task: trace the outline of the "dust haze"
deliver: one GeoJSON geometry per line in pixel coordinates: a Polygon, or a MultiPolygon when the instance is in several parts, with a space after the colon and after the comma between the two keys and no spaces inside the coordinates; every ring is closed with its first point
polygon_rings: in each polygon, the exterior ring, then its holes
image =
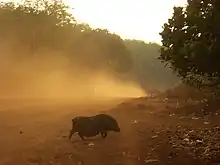
{"type": "Polygon", "coordinates": [[[145,95],[145,93],[135,81],[127,81],[119,79],[115,74],[108,69],[92,69],[83,64],[82,59],[80,63],[76,61],[74,63],[70,60],[67,54],[49,49],[42,48],[32,54],[26,51],[25,46],[18,43],[8,41],[8,42],[5,41],[0,43],[0,73],[1,82],[0,89],[0,95],[1,99],[40,99],[66,99],[76,101],[97,100],[111,98],[139,97],[145,95]]]}

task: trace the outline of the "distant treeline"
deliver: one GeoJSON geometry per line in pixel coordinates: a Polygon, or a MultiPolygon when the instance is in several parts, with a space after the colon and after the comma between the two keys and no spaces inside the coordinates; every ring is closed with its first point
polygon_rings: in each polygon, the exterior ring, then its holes
{"type": "Polygon", "coordinates": [[[172,71],[170,68],[164,67],[164,63],[163,65],[158,58],[160,54],[160,50],[161,46],[155,43],[146,43],[142,41],[134,40],[125,40],[124,42],[127,48],[131,53],[135,65],[133,68],[132,74],[134,74],[136,78],[141,85],[144,89],[149,90],[153,89],[162,90],[162,91],[173,87],[178,84],[179,84],[180,80],[172,71]]]}

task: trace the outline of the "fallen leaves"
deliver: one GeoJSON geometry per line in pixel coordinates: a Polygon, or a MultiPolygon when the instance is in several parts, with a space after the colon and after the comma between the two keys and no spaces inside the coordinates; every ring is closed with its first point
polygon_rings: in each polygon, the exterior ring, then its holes
{"type": "Polygon", "coordinates": [[[178,149],[182,149],[186,150],[192,155],[196,158],[198,158],[202,160],[212,160],[216,155],[220,153],[220,136],[219,138],[220,131],[220,127],[216,126],[215,127],[205,128],[192,129],[188,128],[184,128],[178,127],[176,132],[173,135],[169,136],[169,140],[171,145],[175,148],[178,149]]]}

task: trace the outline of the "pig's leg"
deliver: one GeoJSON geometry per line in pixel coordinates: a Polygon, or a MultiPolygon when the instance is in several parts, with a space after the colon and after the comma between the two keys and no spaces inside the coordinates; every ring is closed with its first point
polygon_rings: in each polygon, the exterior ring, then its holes
{"type": "Polygon", "coordinates": [[[78,132],[79,137],[83,140],[85,140],[84,136],[79,133],[78,132]]]}
{"type": "Polygon", "coordinates": [[[70,140],[72,136],[75,132],[72,130],[70,130],[69,136],[69,140],[70,140]]]}
{"type": "Polygon", "coordinates": [[[107,136],[107,132],[106,131],[102,131],[101,134],[101,135],[104,140],[107,136]]]}

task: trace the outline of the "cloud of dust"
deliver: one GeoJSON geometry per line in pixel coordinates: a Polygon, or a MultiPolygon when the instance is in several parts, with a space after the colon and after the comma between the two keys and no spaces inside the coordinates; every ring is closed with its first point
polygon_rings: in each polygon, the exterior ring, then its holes
{"type": "Polygon", "coordinates": [[[114,75],[106,70],[92,70],[88,68],[83,64],[73,63],[63,52],[59,52],[46,49],[42,49],[33,54],[28,54],[25,48],[20,45],[16,47],[10,42],[5,41],[0,43],[0,80],[1,78],[0,87],[0,98],[38,98],[42,99],[44,98],[69,99],[78,101],[82,101],[96,99],[111,98],[140,97],[146,95],[144,91],[133,81],[123,81],[119,79],[114,75]]]}

